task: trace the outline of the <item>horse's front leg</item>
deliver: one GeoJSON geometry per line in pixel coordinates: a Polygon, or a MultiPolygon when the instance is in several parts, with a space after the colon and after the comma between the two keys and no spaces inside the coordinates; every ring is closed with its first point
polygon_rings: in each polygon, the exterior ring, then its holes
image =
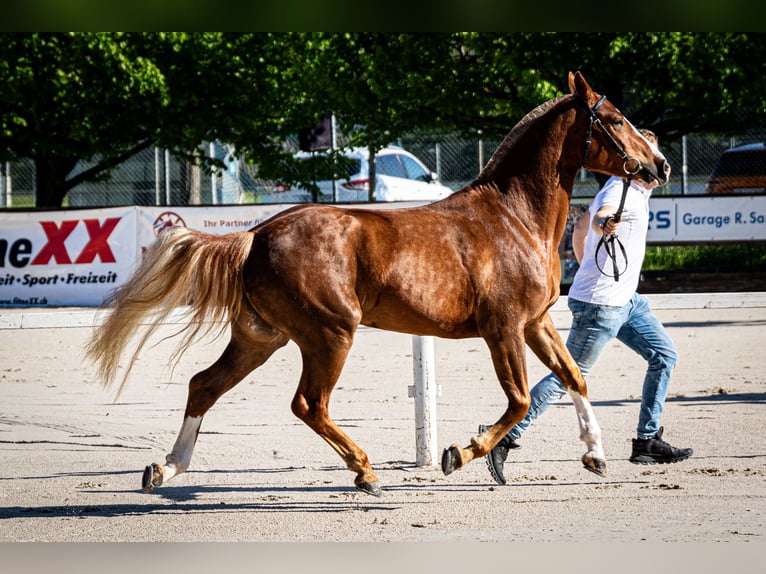
{"type": "Polygon", "coordinates": [[[572,357],[552,322],[547,311],[541,319],[528,325],[525,333],[527,343],[536,356],[557,376],[571,397],[577,414],[581,440],[586,444],[588,450],[581,459],[585,468],[601,476],[606,475],[606,461],[602,444],[602,433],[591,404],[588,398],[587,385],[580,369],[572,357]]]}
{"type": "Polygon", "coordinates": [[[513,426],[523,419],[529,409],[530,403],[527,380],[525,346],[522,334],[518,329],[512,328],[500,334],[483,335],[489,348],[499,382],[508,399],[508,406],[499,420],[489,429],[480,435],[471,439],[470,445],[464,448],[454,444],[442,452],[442,472],[447,475],[464,466],[473,459],[485,456],[507,433],[513,426]]]}

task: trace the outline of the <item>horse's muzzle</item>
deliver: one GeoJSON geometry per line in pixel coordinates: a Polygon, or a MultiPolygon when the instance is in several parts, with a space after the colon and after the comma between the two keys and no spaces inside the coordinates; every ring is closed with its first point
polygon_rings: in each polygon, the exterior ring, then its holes
{"type": "Polygon", "coordinates": [[[667,160],[663,160],[661,167],[661,171],[663,178],[660,182],[661,185],[667,184],[669,182],[671,171],[670,165],[667,160]]]}
{"type": "Polygon", "coordinates": [[[667,160],[663,159],[661,162],[657,162],[649,166],[645,165],[642,168],[639,173],[639,177],[648,182],[657,181],[659,185],[663,185],[667,184],[670,178],[671,168],[667,160]]]}

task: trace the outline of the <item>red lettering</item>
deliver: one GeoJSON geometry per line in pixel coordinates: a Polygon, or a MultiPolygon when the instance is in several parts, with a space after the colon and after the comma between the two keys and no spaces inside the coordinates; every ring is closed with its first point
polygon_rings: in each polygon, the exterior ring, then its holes
{"type": "Polygon", "coordinates": [[[115,263],[116,259],[107,241],[107,240],[120,220],[120,218],[107,218],[102,226],[97,219],[87,219],[83,220],[87,230],[90,240],[85,246],[75,262],[76,264],[93,262],[96,256],[99,256],[102,263],[115,263]]]}
{"type": "Polygon", "coordinates": [[[71,264],[71,260],[67,252],[64,242],[72,232],[79,222],[75,221],[62,221],[60,229],[55,222],[47,221],[41,221],[40,223],[44,230],[48,241],[31,263],[33,265],[45,265],[53,258],[60,264],[71,264]]]}

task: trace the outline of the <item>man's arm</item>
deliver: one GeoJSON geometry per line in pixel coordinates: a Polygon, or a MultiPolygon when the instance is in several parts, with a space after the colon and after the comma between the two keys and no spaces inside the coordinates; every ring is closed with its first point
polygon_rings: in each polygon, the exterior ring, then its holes
{"type": "Polygon", "coordinates": [[[573,228],[572,237],[572,248],[578,264],[581,264],[586,245],[588,226],[589,224],[598,235],[602,235],[603,233],[612,234],[618,225],[613,221],[606,222],[607,217],[616,213],[616,208],[609,206],[603,206],[591,220],[589,211],[585,212],[577,219],[573,228]],[[601,223],[603,220],[605,223],[603,229],[601,223]]]}
{"type": "MultiPolygon", "coordinates": [[[[615,233],[618,223],[608,217],[615,214],[617,210],[615,207],[608,205],[603,205],[597,212],[590,223],[592,228],[599,236],[604,234],[611,235],[615,233]]],[[[641,187],[648,189],[654,189],[659,184],[655,181],[648,183],[638,178],[633,181],[641,187]]]]}
{"type": "Polygon", "coordinates": [[[585,246],[587,237],[587,231],[590,218],[588,210],[577,219],[574,225],[572,235],[572,248],[578,264],[581,264],[583,255],[585,250],[585,246]]]}
{"type": "Polygon", "coordinates": [[[591,228],[599,235],[605,234],[610,235],[614,234],[618,224],[618,223],[609,217],[616,213],[616,209],[613,206],[605,205],[598,210],[591,222],[591,228]]]}

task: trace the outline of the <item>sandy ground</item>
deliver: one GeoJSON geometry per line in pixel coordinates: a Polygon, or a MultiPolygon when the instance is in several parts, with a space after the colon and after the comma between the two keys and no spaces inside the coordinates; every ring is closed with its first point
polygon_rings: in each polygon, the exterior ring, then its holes
{"type": "MultiPolygon", "coordinates": [[[[190,470],[148,495],[140,491],[141,471],[150,462],[163,461],[181,424],[188,378],[216,359],[226,341],[200,341],[185,355],[172,374],[166,363],[173,343],[165,340],[143,354],[125,392],[116,400],[94,380],[94,369],[81,358],[90,328],[0,329],[0,542],[171,542],[175,541],[362,542],[594,542],[755,542],[766,541],[766,307],[721,309],[673,309],[657,311],[678,346],[681,360],[674,374],[663,420],[666,438],[674,445],[694,447],[694,457],[674,465],[638,466],[627,462],[636,423],[644,369],[641,359],[616,342],[606,351],[589,379],[590,392],[603,433],[609,476],[600,478],[584,470],[579,461],[584,450],[569,399],[552,408],[523,438],[523,449],[513,452],[506,468],[509,484],[503,488],[494,484],[482,458],[446,478],[438,467],[415,467],[414,402],[406,392],[413,379],[411,336],[362,328],[331,402],[331,415],[368,454],[386,492],[378,499],[355,491],[352,475],[332,449],[291,414],[289,406],[300,372],[298,349],[291,343],[219,401],[205,419],[190,470]]],[[[467,444],[478,423],[491,423],[500,415],[504,401],[482,340],[453,341],[437,339],[435,372],[442,390],[437,405],[439,451],[453,442],[467,444]]],[[[532,383],[546,372],[530,353],[527,362],[532,383]]],[[[553,320],[566,337],[569,312],[555,312],[553,320]]]]}

